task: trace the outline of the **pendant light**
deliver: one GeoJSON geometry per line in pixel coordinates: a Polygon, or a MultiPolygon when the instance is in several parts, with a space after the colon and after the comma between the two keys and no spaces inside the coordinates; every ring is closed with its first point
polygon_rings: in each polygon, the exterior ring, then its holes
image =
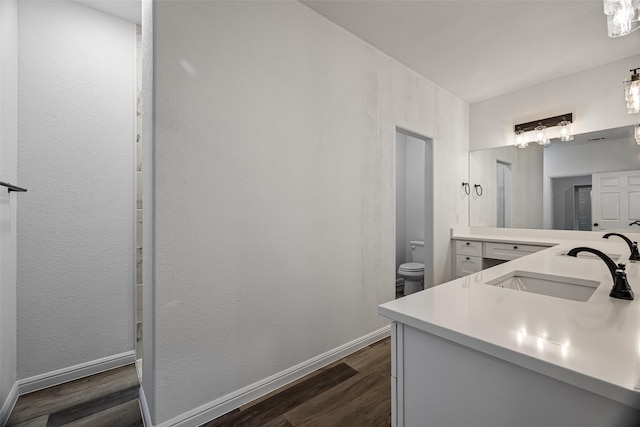
{"type": "Polygon", "coordinates": [[[607,17],[607,30],[609,37],[618,37],[626,35],[640,28],[640,0],[603,0],[604,12],[607,17]]]}
{"type": "Polygon", "coordinates": [[[624,80],[625,90],[625,98],[627,106],[627,111],[629,114],[640,113],[640,74],[638,74],[638,70],[640,70],[640,68],[635,69],[629,70],[632,74],[624,80]]]}

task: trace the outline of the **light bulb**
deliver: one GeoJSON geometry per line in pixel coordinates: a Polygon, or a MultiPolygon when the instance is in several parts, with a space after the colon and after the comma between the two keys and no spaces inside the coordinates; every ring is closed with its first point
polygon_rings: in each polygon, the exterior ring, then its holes
{"type": "Polygon", "coordinates": [[[514,139],[514,145],[518,148],[524,148],[528,147],[528,143],[526,141],[525,143],[524,135],[524,131],[523,131],[519,129],[515,132],[514,139]]]}
{"type": "Polygon", "coordinates": [[[560,136],[560,140],[565,142],[573,140],[573,136],[570,129],[571,123],[572,122],[570,122],[563,118],[563,119],[558,125],[560,128],[559,132],[560,136]]]}
{"type": "Polygon", "coordinates": [[[548,138],[546,136],[546,127],[540,124],[534,129],[534,141],[540,145],[548,145],[550,142],[548,138]]]}

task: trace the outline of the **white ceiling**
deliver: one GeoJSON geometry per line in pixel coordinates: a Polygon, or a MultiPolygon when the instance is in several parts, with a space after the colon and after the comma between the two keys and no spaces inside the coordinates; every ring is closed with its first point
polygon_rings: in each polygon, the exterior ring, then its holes
{"type": "MultiPolygon", "coordinates": [[[[302,0],[304,4],[467,102],[473,103],[624,58],[640,54],[640,31],[615,39],[607,37],[606,21],[601,0],[423,0],[419,1],[397,0],[378,1],[366,0],[351,1],[339,0],[302,0]]],[[[629,70],[623,70],[622,81],[629,70]]]]}

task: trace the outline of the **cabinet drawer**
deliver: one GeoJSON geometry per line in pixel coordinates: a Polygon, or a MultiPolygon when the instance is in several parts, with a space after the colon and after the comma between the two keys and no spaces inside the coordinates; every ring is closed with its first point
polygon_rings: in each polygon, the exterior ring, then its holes
{"type": "Polygon", "coordinates": [[[475,256],[482,257],[482,242],[472,241],[456,240],[456,255],[464,255],[475,256]]]}
{"type": "Polygon", "coordinates": [[[482,257],[471,256],[463,255],[456,255],[456,277],[460,277],[477,272],[482,270],[482,257]]]}
{"type": "Polygon", "coordinates": [[[500,243],[492,243],[486,242],[484,245],[484,250],[483,257],[487,258],[503,260],[511,260],[539,251],[545,249],[545,246],[528,245],[500,243]]]}

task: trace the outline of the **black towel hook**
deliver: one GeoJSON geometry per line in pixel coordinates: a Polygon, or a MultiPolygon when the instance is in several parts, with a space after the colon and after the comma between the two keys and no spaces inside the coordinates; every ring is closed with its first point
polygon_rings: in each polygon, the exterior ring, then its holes
{"type": "Polygon", "coordinates": [[[474,186],[475,192],[478,196],[482,196],[483,192],[483,190],[480,184],[475,184],[474,186]]]}
{"type": "Polygon", "coordinates": [[[462,187],[463,187],[466,194],[466,195],[470,195],[470,186],[468,182],[462,182],[462,187]]]}

